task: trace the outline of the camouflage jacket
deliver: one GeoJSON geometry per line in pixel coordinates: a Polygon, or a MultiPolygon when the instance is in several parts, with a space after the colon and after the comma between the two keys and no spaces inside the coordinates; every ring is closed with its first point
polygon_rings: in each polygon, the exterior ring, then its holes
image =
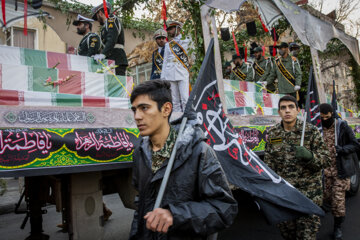
{"type": "Polygon", "coordinates": [[[268,137],[265,152],[264,162],[272,169],[306,196],[318,205],[322,205],[322,185],[321,170],[330,165],[330,154],[319,131],[314,125],[307,123],[305,130],[304,146],[313,153],[313,159],[308,162],[301,160],[295,158],[295,146],[300,146],[301,136],[303,121],[299,120],[298,119],[292,131],[285,131],[283,127],[282,123],[277,124],[268,131],[268,137]]]}
{"type": "Polygon", "coordinates": [[[176,138],[177,138],[177,134],[174,128],[170,127],[170,131],[164,146],[158,151],[154,152],[155,151],[151,151],[152,153],[152,170],[154,174],[162,165],[165,160],[170,158],[171,153],[175,144],[176,138]]]}
{"type": "Polygon", "coordinates": [[[285,58],[279,57],[274,60],[274,65],[267,79],[267,82],[270,86],[274,82],[277,77],[278,81],[278,89],[280,94],[290,93],[294,93],[295,92],[294,87],[283,75],[280,71],[278,66],[276,64],[276,59],[280,59],[284,66],[287,70],[295,79],[295,85],[301,86],[302,77],[302,73],[299,62],[298,61],[295,57],[289,55],[285,58]]]}
{"type": "Polygon", "coordinates": [[[262,56],[260,60],[255,60],[252,66],[253,67],[254,75],[254,80],[255,82],[262,81],[260,82],[266,81],[273,67],[273,62],[272,64],[271,58],[266,57],[265,59],[263,56],[262,56]],[[256,69],[256,64],[260,65],[258,66],[265,72],[261,75],[256,69]]]}
{"type": "Polygon", "coordinates": [[[251,65],[248,63],[243,62],[243,64],[239,67],[234,67],[231,72],[230,77],[231,80],[248,81],[253,81],[254,79],[254,71],[251,65]],[[246,75],[245,79],[243,79],[235,73],[238,68],[242,73],[246,75]]]}

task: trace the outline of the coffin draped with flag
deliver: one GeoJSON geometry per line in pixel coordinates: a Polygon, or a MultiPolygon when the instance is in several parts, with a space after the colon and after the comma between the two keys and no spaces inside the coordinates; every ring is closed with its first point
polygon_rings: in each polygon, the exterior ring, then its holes
{"type": "Polygon", "coordinates": [[[218,157],[230,183],[238,187],[242,190],[250,194],[259,204],[268,220],[272,223],[275,223],[294,218],[304,214],[310,214],[323,215],[323,211],[316,205],[274,172],[253,152],[244,144],[239,134],[235,132],[229,120],[223,110],[218,91],[215,69],[213,41],[212,39],[208,49],[195,86],[191,94],[184,115],[196,117],[205,134],[208,139],[207,143],[213,147],[218,157]]]}

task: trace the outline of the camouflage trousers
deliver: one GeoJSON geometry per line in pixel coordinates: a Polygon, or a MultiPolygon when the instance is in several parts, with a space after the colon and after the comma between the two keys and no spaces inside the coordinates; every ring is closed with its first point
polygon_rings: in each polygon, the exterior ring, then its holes
{"type": "Polygon", "coordinates": [[[319,230],[320,226],[320,217],[316,216],[317,215],[313,215],[311,216],[301,217],[291,221],[287,221],[279,224],[277,225],[281,233],[282,237],[286,240],[316,240],[316,235],[319,230]]]}
{"type": "Polygon", "coordinates": [[[333,172],[331,171],[325,171],[329,169],[324,170],[325,178],[324,201],[324,203],[329,203],[327,204],[331,205],[331,210],[334,217],[344,217],[345,215],[346,210],[345,205],[345,199],[346,191],[349,190],[350,186],[350,180],[349,178],[343,179],[338,178],[335,174],[330,174],[333,172]]]}

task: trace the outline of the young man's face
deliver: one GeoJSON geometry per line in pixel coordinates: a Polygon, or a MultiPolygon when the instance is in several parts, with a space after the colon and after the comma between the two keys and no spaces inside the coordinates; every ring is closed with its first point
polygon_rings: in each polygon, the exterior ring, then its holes
{"type": "Polygon", "coordinates": [[[159,47],[164,47],[166,43],[166,38],[164,37],[158,37],[157,39],[156,37],[156,42],[159,47]]]}
{"type": "Polygon", "coordinates": [[[296,121],[298,113],[299,113],[300,109],[301,108],[297,108],[295,103],[291,101],[282,101],[281,100],[280,105],[278,112],[284,123],[290,124],[296,121]]]}
{"type": "Polygon", "coordinates": [[[255,52],[254,55],[257,60],[261,60],[260,59],[262,55],[262,52],[255,52]]]}
{"type": "Polygon", "coordinates": [[[174,26],[167,28],[167,30],[168,36],[174,38],[176,33],[176,26],[174,26]]]}
{"type": "Polygon", "coordinates": [[[234,61],[234,64],[237,66],[241,66],[243,62],[243,60],[242,59],[238,57],[238,59],[237,57],[234,61]]]}
{"type": "Polygon", "coordinates": [[[162,107],[160,112],[158,108],[157,102],[153,101],[148,95],[144,94],[145,95],[140,95],[136,97],[132,104],[131,108],[134,113],[134,117],[141,136],[153,136],[161,131],[160,129],[168,124],[168,119],[171,113],[172,108],[172,104],[169,102],[165,103],[162,107]]]}
{"type": "Polygon", "coordinates": [[[328,112],[327,114],[321,113],[320,112],[320,116],[322,120],[326,120],[332,117],[332,112],[328,112]]]}
{"type": "Polygon", "coordinates": [[[86,27],[84,23],[79,23],[77,26],[77,34],[82,35],[84,35],[86,31],[86,27]]]}

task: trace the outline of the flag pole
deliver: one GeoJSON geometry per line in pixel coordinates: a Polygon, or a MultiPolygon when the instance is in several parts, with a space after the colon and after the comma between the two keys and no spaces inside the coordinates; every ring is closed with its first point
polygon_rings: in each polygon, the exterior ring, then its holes
{"type": "Polygon", "coordinates": [[[160,187],[159,192],[156,199],[153,210],[154,209],[159,208],[161,204],[164,194],[172,168],[173,164],[175,160],[175,156],[177,151],[177,147],[178,143],[181,138],[183,131],[187,122],[187,117],[183,117],[175,144],[172,152],[162,181],[160,187]]]}
{"type": "Polygon", "coordinates": [[[303,119],[304,120],[303,123],[302,133],[301,137],[301,141],[300,146],[303,146],[304,144],[305,129],[306,125],[307,112],[305,111],[303,119]]]}

